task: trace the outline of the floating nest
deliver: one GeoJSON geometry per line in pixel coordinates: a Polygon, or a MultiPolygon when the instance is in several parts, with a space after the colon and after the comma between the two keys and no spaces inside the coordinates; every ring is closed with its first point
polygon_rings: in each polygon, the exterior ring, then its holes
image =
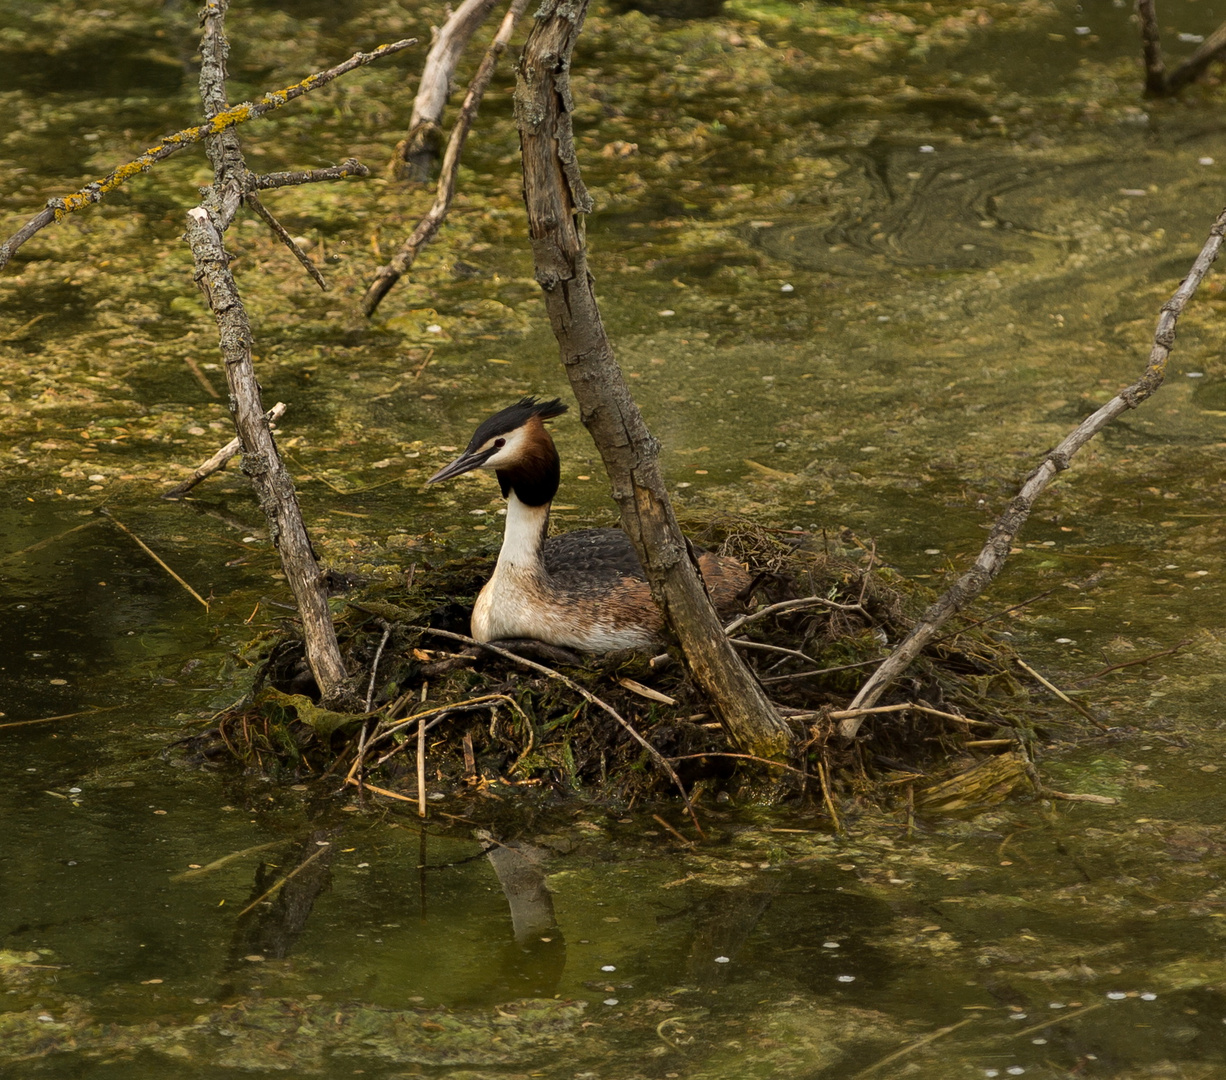
{"type": "Polygon", "coordinates": [[[471,602],[493,569],[488,558],[419,566],[402,586],[351,590],[336,623],[358,710],[338,713],[321,707],[296,628],[289,623],[267,650],[245,703],[214,718],[210,730],[182,742],[191,761],[235,761],[266,774],[297,779],[326,774],[387,797],[422,803],[462,791],[503,800],[513,788],[577,794],[629,804],[685,789],[689,800],[728,805],[765,798],[812,803],[836,819],[851,809],[898,800],[925,813],[978,809],[1002,799],[1035,779],[1026,749],[1050,715],[1032,699],[1023,668],[1011,647],[984,626],[969,621],[931,644],[850,739],[839,735],[840,715],[867,674],[903,637],[931,597],[880,564],[872,551],[846,532],[836,544],[821,536],[754,527],[702,538],[754,572],[753,616],[732,631],[738,648],[794,731],[789,760],[772,763],[747,757],[732,747],[673,647],[654,656],[629,652],[582,657],[546,646],[523,656],[493,653],[466,640],[471,602]]]}

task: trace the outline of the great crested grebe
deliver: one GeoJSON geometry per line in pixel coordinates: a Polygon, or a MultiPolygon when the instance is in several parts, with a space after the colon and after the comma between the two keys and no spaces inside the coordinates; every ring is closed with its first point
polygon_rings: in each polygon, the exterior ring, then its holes
{"type": "MultiPolygon", "coordinates": [[[[586,652],[649,647],[659,642],[664,624],[628,535],[620,529],[583,529],[547,538],[550,507],[559,485],[560,461],[554,443],[543,422],[568,411],[559,398],[547,401],[526,397],[479,424],[465,452],[430,478],[431,485],[479,468],[493,468],[507,502],[505,532],[495,571],[478,596],[472,616],[472,634],[479,642],[511,638],[529,638],[586,652]]],[[[734,611],[751,578],[736,561],[704,551],[698,565],[718,611],[734,611]]]]}

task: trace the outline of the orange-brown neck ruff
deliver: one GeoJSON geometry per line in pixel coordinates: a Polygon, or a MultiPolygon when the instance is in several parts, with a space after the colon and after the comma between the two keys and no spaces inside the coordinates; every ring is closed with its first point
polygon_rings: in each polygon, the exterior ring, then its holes
{"type": "Polygon", "coordinates": [[[513,492],[524,506],[535,507],[548,506],[556,494],[560,483],[560,460],[551,436],[544,426],[539,416],[533,415],[525,425],[525,436],[520,457],[512,464],[495,470],[504,498],[513,492]]]}

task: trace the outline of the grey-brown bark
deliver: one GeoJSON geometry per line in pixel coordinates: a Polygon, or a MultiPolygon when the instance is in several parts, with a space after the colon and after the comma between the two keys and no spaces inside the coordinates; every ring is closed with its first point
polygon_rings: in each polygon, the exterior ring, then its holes
{"type": "Polygon", "coordinates": [[[243,449],[242,469],[252,482],[301,616],[308,662],[325,701],[338,695],[347,676],[329,611],[323,577],[308,538],[292,481],[278,453],[264,412],[251,358],[252,336],[248,319],[228,265],[220,233],[204,207],[190,209],[187,236],[197,267],[197,279],[217,323],[236,429],[243,449]]]}
{"type": "Polygon", "coordinates": [[[427,182],[437,160],[443,143],[442,118],[451,92],[453,75],[460,59],[471,38],[497,4],[499,0],[464,0],[440,30],[428,54],[422,73],[411,116],[408,136],[397,145],[392,164],[395,179],[427,182]]]}
{"type": "Polygon", "coordinates": [[[1221,58],[1226,51],[1226,21],[1202,42],[1193,53],[1168,72],[1162,54],[1155,0],[1137,0],[1136,7],[1142,40],[1143,58],[1145,66],[1145,93],[1150,97],[1170,96],[1199,79],[1212,62],[1221,58]]]}
{"type": "Polygon", "coordinates": [[[438,182],[435,202],[388,265],[381,268],[364,295],[362,302],[363,313],[369,318],[387,294],[414,263],[417,255],[434,237],[447,217],[454,194],[459,163],[467,137],[500,57],[507,47],[515,28],[529,0],[513,0],[469,87],[449,140],[438,182]]]}
{"type": "MultiPolygon", "coordinates": [[[[243,472],[251,479],[296,602],[302,625],[308,662],[324,699],[333,701],[341,693],[347,676],[329,611],[323,575],[311,547],[291,479],[278,452],[264,410],[252,360],[252,331],[223,247],[222,233],[241,203],[249,176],[235,132],[226,129],[206,142],[216,181],[205,193],[203,205],[188,211],[187,237],[196,263],[196,279],[215,317],[230,395],[230,404],[243,453],[243,472]]],[[[228,0],[207,0],[204,10],[205,29],[202,46],[201,96],[209,118],[224,112],[227,45],[222,24],[228,0]]]]}
{"type": "MultiPolygon", "coordinates": [[[[1028,518],[1039,495],[1060,472],[1068,468],[1074,455],[1098,432],[1125,411],[1137,407],[1161,387],[1174,341],[1177,319],[1220,253],[1226,231],[1226,210],[1221,211],[1189,273],[1162,308],[1145,371],[1138,381],[1126,388],[1081,423],[1034,470],[994,526],[973,567],[963,575],[925,612],[916,626],[867,681],[849,706],[849,711],[871,708],[933,638],[943,624],[985,589],[1002,569],[1014,540],[1028,518]]],[[[842,720],[840,734],[854,737],[863,721],[862,715],[842,720]]]]}
{"type": "Polygon", "coordinates": [[[740,746],[764,756],[778,755],[786,748],[790,732],[723,632],[674,515],[659,468],[658,447],[628,389],[603,326],[586,260],[583,217],[592,207],[581,178],[573,140],[568,73],[572,51],[586,12],[587,0],[564,3],[545,0],[528,39],[518,73],[515,108],[521,139],[525,194],[536,273],[583,422],[591,432],[608,473],[624,526],[646,571],[654,595],[681,644],[692,674],[708,695],[731,739],[740,746]]]}

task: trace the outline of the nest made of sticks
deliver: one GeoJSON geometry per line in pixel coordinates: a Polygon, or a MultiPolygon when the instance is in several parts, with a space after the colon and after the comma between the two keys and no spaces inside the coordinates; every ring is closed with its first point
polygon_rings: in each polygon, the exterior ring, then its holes
{"type": "Polygon", "coordinates": [[[837,735],[837,718],[868,672],[908,632],[910,617],[931,598],[879,563],[872,549],[846,533],[836,542],[811,534],[739,526],[706,536],[758,576],[752,606],[731,631],[738,648],[794,731],[789,761],[764,764],[737,754],[673,649],[655,656],[627,652],[580,658],[548,647],[530,658],[494,654],[465,640],[471,601],[492,570],[488,559],[471,559],[419,568],[405,586],[355,591],[337,627],[359,711],[331,712],[318,705],[300,641],[291,625],[269,650],[247,701],[186,742],[192,760],[235,759],[258,771],[297,778],[329,772],[396,797],[425,800],[427,789],[493,793],[506,784],[634,802],[680,786],[690,793],[733,802],[763,793],[820,803],[835,816],[837,799],[887,800],[903,785],[915,805],[961,809],[976,804],[971,773],[990,757],[1000,758],[983,784],[984,802],[997,801],[1032,774],[1024,750],[1046,713],[1032,701],[1012,648],[983,627],[972,625],[932,643],[854,740],[837,735]],[[940,786],[966,774],[964,789],[946,799],[940,786]]]}

